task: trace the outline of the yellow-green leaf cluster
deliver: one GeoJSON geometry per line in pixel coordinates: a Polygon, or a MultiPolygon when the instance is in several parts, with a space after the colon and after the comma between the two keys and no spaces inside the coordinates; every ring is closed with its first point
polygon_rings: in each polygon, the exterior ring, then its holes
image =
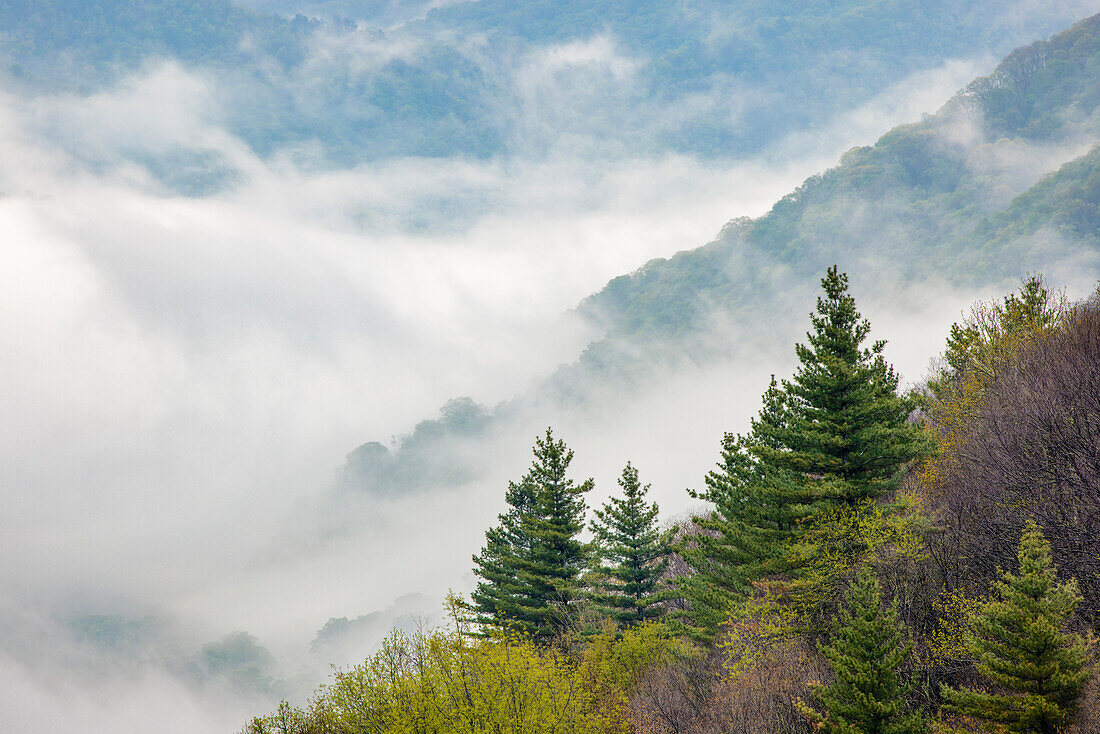
{"type": "Polygon", "coordinates": [[[927,640],[927,656],[926,663],[930,666],[944,666],[968,659],[970,655],[969,638],[973,622],[983,603],[983,599],[968,596],[963,589],[948,589],[944,587],[932,605],[937,621],[936,627],[927,640]]]}
{"type": "Polygon", "coordinates": [[[308,712],[297,712],[293,730],[281,726],[278,714],[253,721],[249,734],[477,734],[628,734],[629,726],[626,715],[627,692],[647,667],[670,660],[678,644],[658,625],[643,625],[619,635],[612,630],[591,637],[576,651],[541,645],[520,635],[478,639],[451,631],[408,634],[395,630],[383,643],[379,651],[359,665],[336,672],[331,683],[320,688],[308,712]]]}

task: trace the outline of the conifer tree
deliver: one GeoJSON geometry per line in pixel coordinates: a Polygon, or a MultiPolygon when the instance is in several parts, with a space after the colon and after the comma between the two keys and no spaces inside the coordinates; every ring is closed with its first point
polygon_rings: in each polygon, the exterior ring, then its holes
{"type": "Polygon", "coordinates": [[[761,425],[757,430],[761,435],[760,460],[786,470],[788,477],[801,484],[811,484],[799,494],[823,500],[837,500],[852,505],[865,498],[875,498],[896,486],[903,468],[926,450],[928,442],[920,428],[907,419],[914,405],[897,394],[898,376],[882,355],[886,341],[877,341],[866,348],[862,346],[870,332],[870,323],[858,313],[854,299],[848,292],[848,278],[833,265],[821,282],[825,294],[817,299],[816,313],[811,315],[813,331],[807,333],[807,343],[794,347],[800,366],[791,380],[781,382],[787,398],[787,419],[781,423],[761,425]]]}
{"type": "Polygon", "coordinates": [[[536,438],[532,466],[520,482],[510,482],[506,494],[510,510],[499,516],[500,524],[486,532],[486,544],[479,555],[474,556],[474,572],[481,580],[471,596],[477,623],[530,635],[544,642],[561,631],[568,617],[570,607],[578,592],[578,579],[588,562],[588,548],[577,537],[584,528],[586,506],[583,495],[593,488],[593,481],[588,479],[578,484],[565,476],[574,454],[561,440],[555,440],[549,427],[544,437],[536,438]]]}
{"type": "Polygon", "coordinates": [[[825,294],[818,299],[806,345],[795,345],[800,367],[790,381],[771,382],[763,397],[764,406],[746,436],[725,436],[720,465],[706,477],[706,489],[696,495],[715,504],[714,513],[694,519],[705,533],[691,537],[680,552],[697,573],[681,585],[692,606],[695,626],[713,633],[734,602],[749,591],[752,581],[791,570],[784,566],[787,544],[798,535],[806,520],[840,503],[854,507],[861,499],[877,497],[896,486],[904,467],[929,445],[920,428],[908,421],[911,403],[897,394],[898,376],[881,355],[885,341],[862,347],[871,329],[868,321],[862,318],[848,289],[848,278],[833,266],[821,282],[825,294]]]}
{"type": "Polygon", "coordinates": [[[637,470],[628,462],[618,481],[623,497],[613,497],[595,512],[597,519],[590,525],[596,541],[596,563],[593,572],[591,599],[598,611],[624,625],[631,626],[659,616],[661,611],[657,604],[662,598],[657,588],[661,576],[667,567],[669,548],[657,525],[659,509],[656,503],[647,503],[646,498],[650,485],[641,486],[637,470]]]}
{"type": "Polygon", "coordinates": [[[879,582],[869,566],[863,566],[853,581],[846,599],[847,605],[840,610],[835,636],[819,647],[836,677],[833,683],[816,688],[813,695],[824,709],[822,713],[799,701],[799,710],[815,725],[815,729],[829,734],[917,734],[926,730],[920,712],[907,711],[908,686],[899,681],[898,668],[908,657],[912,648],[893,606],[883,610],[879,582]]]}
{"type": "Polygon", "coordinates": [[[971,649],[977,660],[977,670],[1000,690],[992,692],[942,687],[945,711],[1001,725],[1008,731],[1023,734],[1054,734],[1061,731],[1089,677],[1085,645],[1079,636],[1066,633],[1064,627],[1080,600],[1075,581],[1058,582],[1049,544],[1033,520],[1029,520],[1024,529],[1018,551],[1019,574],[1004,573],[994,585],[995,598],[984,605],[972,626],[971,649]]]}
{"type": "Polygon", "coordinates": [[[783,482],[784,470],[760,459],[760,449],[770,446],[779,447],[770,437],[773,429],[787,421],[787,397],[773,376],[763,398],[763,406],[747,435],[725,434],[722,442],[721,463],[704,478],[706,489],[691,495],[712,502],[715,508],[712,514],[693,518],[703,532],[692,535],[677,550],[696,573],[680,581],[681,594],[691,602],[693,624],[705,633],[713,634],[726,619],[734,599],[750,592],[752,580],[785,570],[782,563],[785,544],[811,509],[811,498],[798,492],[800,486],[789,478],[783,482]]]}

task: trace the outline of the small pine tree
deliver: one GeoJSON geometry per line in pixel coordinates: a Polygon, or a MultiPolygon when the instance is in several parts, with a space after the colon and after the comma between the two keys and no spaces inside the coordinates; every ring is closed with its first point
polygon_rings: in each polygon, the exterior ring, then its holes
{"type": "Polygon", "coordinates": [[[840,610],[837,630],[832,639],[819,647],[836,677],[833,683],[815,689],[814,694],[826,713],[821,713],[801,701],[797,702],[799,709],[818,730],[830,734],[918,734],[927,728],[919,712],[907,711],[908,686],[899,681],[898,668],[909,656],[913,645],[907,639],[893,607],[883,610],[880,585],[873,571],[864,565],[853,581],[846,599],[847,607],[840,610]]]}
{"type": "Polygon", "coordinates": [[[1004,572],[993,587],[996,598],[983,606],[973,624],[970,647],[977,660],[977,669],[999,690],[989,691],[942,687],[945,711],[1003,725],[1005,730],[1022,734],[1054,734],[1061,731],[1089,677],[1085,644],[1079,636],[1065,633],[1064,628],[1080,599],[1075,580],[1058,583],[1049,545],[1033,519],[1028,520],[1018,549],[1019,575],[1004,572]]]}
{"type": "Polygon", "coordinates": [[[574,454],[561,440],[555,440],[549,427],[544,437],[537,438],[533,451],[535,458],[528,472],[518,483],[510,481],[505,498],[511,508],[499,517],[501,525],[486,531],[486,544],[480,554],[473,557],[475,573],[481,580],[471,596],[478,624],[529,634],[542,642],[562,632],[578,589],[578,581],[588,562],[588,548],[577,537],[585,526],[586,506],[583,495],[594,487],[591,478],[578,484],[565,476],[574,454]]]}
{"type": "Polygon", "coordinates": [[[778,445],[766,437],[787,420],[786,395],[773,377],[763,396],[763,406],[757,417],[752,420],[750,432],[743,436],[728,433],[723,437],[720,464],[704,478],[706,489],[691,495],[715,504],[713,514],[692,518],[703,533],[693,534],[677,550],[696,573],[681,580],[679,589],[692,605],[693,625],[707,634],[714,634],[727,617],[735,600],[750,593],[753,581],[786,569],[783,564],[785,545],[808,515],[813,499],[797,492],[798,484],[785,477],[782,469],[760,459],[760,448],[778,445]]]}
{"type": "Polygon", "coordinates": [[[610,498],[609,502],[595,512],[597,519],[590,525],[596,542],[596,564],[593,569],[591,600],[598,611],[625,626],[632,626],[660,615],[658,583],[668,564],[669,548],[657,525],[658,504],[645,502],[650,485],[641,486],[637,470],[628,462],[618,482],[624,496],[610,498]]]}

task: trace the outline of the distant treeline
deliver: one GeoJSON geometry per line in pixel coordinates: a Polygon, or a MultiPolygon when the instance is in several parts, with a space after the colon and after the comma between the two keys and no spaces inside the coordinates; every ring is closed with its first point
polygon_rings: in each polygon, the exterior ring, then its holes
{"type": "Polygon", "coordinates": [[[990,75],[973,81],[935,114],[886,132],[875,144],[847,151],[835,167],[807,179],[760,218],[732,220],[713,243],[649,262],[633,273],[618,276],[580,305],[579,311],[605,328],[607,337],[591,345],[578,364],[556,376],[563,392],[592,374],[627,381],[659,359],[699,361],[723,355],[754,339],[773,349],[769,330],[750,329],[756,309],[768,309],[785,327],[797,310],[787,297],[834,262],[864,263],[877,274],[880,299],[913,283],[935,279],[963,288],[981,287],[1070,260],[1091,268],[1100,263],[1100,123],[1100,96],[1096,92],[1096,76],[1100,63],[1100,16],[1093,16],[1049,39],[1014,51],[990,75]],[[715,323],[731,324],[738,344],[715,338],[715,323]]]}

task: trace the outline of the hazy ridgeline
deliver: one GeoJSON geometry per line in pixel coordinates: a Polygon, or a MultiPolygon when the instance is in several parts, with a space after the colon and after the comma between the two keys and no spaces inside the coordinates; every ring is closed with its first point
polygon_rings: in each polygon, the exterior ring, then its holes
{"type": "Polygon", "coordinates": [[[941,294],[972,292],[1017,278],[1022,272],[1047,272],[1085,293],[1100,266],[1100,229],[1095,207],[1100,113],[1090,82],[1100,50],[1100,18],[1089,19],[1051,40],[1016,51],[992,72],[959,91],[935,116],[891,130],[871,146],[848,150],[837,166],[810,178],[760,218],[731,220],[716,241],[667,259],[655,259],[631,274],[620,276],[581,303],[578,310],[604,334],[586,347],[578,362],[562,367],[530,397],[488,409],[465,398],[448,402],[438,420],[423,421],[399,443],[396,455],[380,444],[365,445],[351,454],[341,481],[380,492],[411,491],[430,485],[433,472],[446,485],[470,480],[460,446],[490,439],[495,423],[511,424],[530,402],[535,413],[562,408],[599,411],[606,400],[620,405],[676,370],[705,368],[735,360],[747,364],[759,354],[773,354],[797,334],[807,283],[832,263],[850,264],[853,278],[877,307],[893,301],[926,307],[941,294]]]}
{"type": "MultiPolygon", "coordinates": [[[[953,59],[1003,55],[1017,45],[1059,30],[1094,8],[1084,1],[1058,4],[936,1],[915,10],[900,2],[843,2],[788,9],[766,2],[674,4],[618,0],[603,3],[563,2],[258,2],[235,4],[225,0],[182,2],[115,0],[95,3],[11,0],[0,5],[0,21],[6,30],[2,56],[12,87],[34,94],[41,90],[86,93],[101,90],[157,59],[172,59],[201,72],[211,86],[218,121],[262,156],[289,155],[303,165],[341,166],[394,157],[556,157],[568,152],[611,159],[676,154],[731,159],[753,156],[781,144],[788,135],[820,126],[865,103],[909,75],[953,59]]],[[[212,148],[150,152],[149,167],[170,185],[195,194],[233,184],[233,165],[212,148]]],[[[456,212],[433,212],[431,217],[449,221],[456,212]]]]}
{"type": "Polygon", "coordinates": [[[1100,9],[1093,3],[831,3],[791,11],[768,3],[273,2],[110,2],[0,2],[0,295],[7,318],[0,329],[3,481],[10,504],[3,535],[0,664],[9,683],[0,705],[22,729],[228,731],[284,695],[301,702],[333,662],[352,663],[375,647],[385,630],[436,623],[445,589],[470,590],[469,558],[502,508],[504,486],[523,472],[532,438],[550,424],[577,449],[578,472],[597,479],[593,502],[609,493],[628,458],[638,466],[667,518],[682,516],[716,457],[722,431],[744,429],[770,374],[788,374],[821,271],[838,262],[907,382],[919,381],[951,322],[974,297],[1004,292],[1029,270],[1084,296],[1096,281],[1096,21],[1088,21],[995,67],[997,58],[1100,9]]]}

